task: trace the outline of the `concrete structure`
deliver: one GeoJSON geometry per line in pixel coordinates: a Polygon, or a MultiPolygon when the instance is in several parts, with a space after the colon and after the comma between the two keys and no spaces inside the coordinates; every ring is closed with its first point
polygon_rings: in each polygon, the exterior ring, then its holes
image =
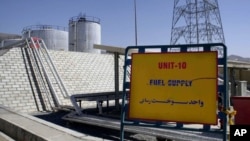
{"type": "Polygon", "coordinates": [[[245,62],[232,60],[228,60],[228,66],[229,74],[233,73],[233,74],[235,78],[233,79],[238,80],[244,80],[248,81],[248,86],[250,82],[250,62],[245,62]]]}
{"type": "Polygon", "coordinates": [[[85,16],[72,17],[69,21],[69,51],[85,52],[96,53],[101,53],[101,50],[97,49],[94,49],[93,46],[95,44],[101,44],[101,32],[100,19],[94,17],[90,17],[83,15],[85,16]]]}
{"type": "Polygon", "coordinates": [[[13,140],[20,141],[104,141],[104,139],[99,138],[80,133],[54,124],[45,121],[34,117],[29,115],[23,114],[18,113],[0,105],[0,140],[3,141],[15,141],[13,140]]]}
{"type": "MultiPolygon", "coordinates": [[[[0,48],[0,103],[16,111],[28,113],[39,111],[43,111],[52,110],[48,102],[49,100],[43,92],[39,84],[39,80],[36,76],[37,70],[34,69],[32,65],[35,61],[30,58],[30,53],[27,48],[15,47],[8,48],[0,48]]],[[[116,90],[115,85],[116,80],[114,77],[114,57],[116,51],[122,53],[122,49],[117,50],[116,48],[104,47],[114,54],[96,54],[77,52],[70,52],[49,50],[49,52],[56,66],[58,71],[68,90],[70,95],[75,94],[115,91],[116,90]]],[[[49,131],[47,127],[43,128],[42,125],[35,123],[30,123],[33,125],[29,127],[29,120],[35,120],[31,118],[20,120],[21,117],[11,114],[4,109],[0,114],[0,121],[1,121],[12,116],[11,120],[0,123],[4,128],[9,127],[20,135],[24,134],[30,136],[31,131],[35,132],[39,135],[40,133],[37,128],[31,128],[35,125],[45,131],[49,131]],[[19,126],[14,126],[8,122],[15,122],[19,126]],[[23,128],[18,128],[21,126],[30,131],[24,132],[23,128]],[[26,124],[19,123],[21,121],[26,124]]],[[[119,90],[122,90],[123,67],[124,63],[123,56],[117,56],[119,60],[118,68],[119,90]]],[[[81,106],[87,107],[91,107],[95,106],[96,102],[86,102],[81,106]]],[[[63,101],[63,105],[71,105],[71,101],[62,97],[59,98],[63,101]]],[[[41,134],[45,140],[53,140],[55,136],[45,136],[44,131],[41,134]]],[[[107,123],[107,119],[103,122],[107,123]]],[[[4,131],[4,133],[8,132],[12,131],[4,131]]],[[[62,134],[57,132],[56,134],[62,134]]]]}
{"type": "Polygon", "coordinates": [[[17,34],[1,33],[0,34],[0,41],[7,39],[18,39],[22,38],[22,36],[17,34]]]}
{"type": "Polygon", "coordinates": [[[20,39],[22,38],[18,39],[6,39],[1,41],[1,43],[0,47],[2,47],[10,45],[23,39],[20,39]]]}
{"type": "Polygon", "coordinates": [[[32,26],[28,26],[24,28],[22,32],[23,34],[23,38],[34,37],[38,37],[43,39],[48,49],[57,50],[61,50],[68,51],[68,33],[67,28],[58,26],[48,25],[34,25],[32,26]]]}
{"type": "MultiPolygon", "coordinates": [[[[27,48],[13,47],[15,48],[1,49],[0,50],[0,103],[5,106],[9,107],[17,111],[22,112],[28,113],[38,111],[43,111],[52,110],[48,102],[48,99],[39,85],[39,79],[37,79],[35,71],[31,64],[34,60],[31,58],[29,58],[30,54],[27,48]]],[[[58,51],[50,50],[49,52],[66,87],[70,95],[74,94],[78,94],[100,92],[115,91],[114,68],[114,55],[110,54],[94,54],[88,53],[72,52],[58,51]]],[[[122,91],[123,67],[123,63],[122,56],[120,56],[119,67],[119,87],[122,91]]],[[[60,98],[63,102],[64,105],[71,105],[70,101],[61,96],[60,98]]],[[[85,102],[82,106],[86,107],[90,106],[94,106],[97,104],[92,102],[92,103],[85,102]]]]}
{"type": "Polygon", "coordinates": [[[250,82],[250,63],[248,62],[238,61],[232,60],[228,60],[228,70],[229,80],[231,83],[231,96],[246,96],[246,95],[250,96],[250,92],[246,89],[248,88],[249,90],[250,82]],[[247,82],[244,82],[245,81],[247,82]],[[241,83],[242,82],[244,83],[241,83]]]}
{"type": "Polygon", "coordinates": [[[237,91],[236,95],[238,96],[250,96],[250,95],[248,95],[247,88],[247,81],[238,81],[237,86],[237,91]]]}
{"type": "MultiPolygon", "coordinates": [[[[51,107],[48,102],[49,100],[43,92],[39,85],[39,80],[35,76],[36,73],[32,66],[32,58],[29,58],[30,54],[26,48],[15,47],[13,48],[0,48],[0,103],[15,110],[23,112],[27,112],[42,111],[51,110],[51,107]]],[[[91,93],[102,92],[106,92],[115,91],[115,82],[119,83],[119,90],[122,90],[123,68],[123,56],[119,55],[119,63],[118,67],[119,73],[119,82],[114,78],[114,54],[97,54],[77,52],[69,52],[49,50],[51,56],[65,85],[68,90],[70,95],[75,94],[91,93]]],[[[240,80],[249,80],[250,72],[245,68],[240,75],[245,78],[240,80]]],[[[234,68],[245,66],[246,68],[247,63],[244,65],[229,61],[228,64],[229,67],[234,66],[234,68]]],[[[64,105],[71,105],[70,101],[61,96],[60,98],[63,102],[64,105]]],[[[95,106],[96,103],[92,103],[84,102],[82,106],[95,106]]],[[[116,49],[109,49],[109,51],[113,50],[122,53],[123,51],[120,47],[119,51],[116,49]]]]}
{"type": "Polygon", "coordinates": [[[13,34],[4,33],[0,33],[0,47],[2,47],[10,44],[20,40],[22,39],[22,36],[21,35],[13,34]]]}

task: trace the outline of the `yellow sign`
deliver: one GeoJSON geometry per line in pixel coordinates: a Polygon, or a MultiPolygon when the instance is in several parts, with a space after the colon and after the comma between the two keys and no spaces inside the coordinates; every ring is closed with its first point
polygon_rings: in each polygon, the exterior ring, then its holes
{"type": "Polygon", "coordinates": [[[129,106],[129,118],[132,119],[170,121],[188,123],[217,124],[217,113],[216,115],[217,103],[217,52],[187,52],[181,53],[143,53],[145,54],[136,53],[132,54],[131,81],[131,88],[129,106]]]}

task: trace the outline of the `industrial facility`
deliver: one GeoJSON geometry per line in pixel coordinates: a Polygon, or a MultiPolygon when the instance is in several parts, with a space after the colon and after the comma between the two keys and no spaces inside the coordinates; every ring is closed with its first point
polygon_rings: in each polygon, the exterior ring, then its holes
{"type": "Polygon", "coordinates": [[[55,26],[51,25],[31,25],[33,26],[28,26],[24,28],[23,27],[22,36],[23,39],[33,37],[38,37],[43,39],[49,49],[54,50],[61,50],[68,51],[68,32],[66,27],[55,26]]]}
{"type": "Polygon", "coordinates": [[[101,30],[100,19],[95,17],[91,17],[83,15],[79,15],[81,16],[73,17],[69,20],[69,51],[85,52],[96,53],[101,53],[101,50],[93,48],[94,44],[101,44],[101,30]]]}
{"type": "Polygon", "coordinates": [[[89,16],[83,15],[78,15],[80,16],[75,16],[69,19],[68,26],[69,27],[65,27],[53,25],[31,25],[23,28],[22,33],[22,35],[12,35],[5,33],[1,33],[0,40],[1,42],[0,47],[6,46],[21,40],[22,39],[33,37],[37,37],[43,39],[48,49],[51,50],[73,51],[78,52],[101,53],[101,49],[94,49],[94,44],[101,44],[101,28],[100,19],[96,17],[89,16]]]}
{"type": "Polygon", "coordinates": [[[24,27],[21,34],[0,33],[0,125],[0,141],[2,132],[14,140],[125,140],[151,140],[155,141],[166,140],[226,141],[229,135],[228,127],[234,124],[250,124],[249,119],[243,114],[250,112],[241,107],[247,106],[250,94],[248,87],[250,80],[250,63],[228,59],[219,7],[217,0],[174,0],[174,5],[170,45],[152,45],[138,46],[136,37],[136,45],[125,48],[107,45],[103,45],[101,39],[101,19],[83,14],[69,18],[67,27],[46,24],[30,25],[24,27]],[[97,130],[102,128],[104,130],[84,133],[89,129],[97,130]],[[105,135],[94,136],[107,129],[105,135]],[[206,70],[199,69],[202,65],[207,66],[206,70]],[[49,120],[61,126],[48,123],[49,120]],[[45,117],[46,121],[40,119],[36,117],[45,117]],[[51,117],[59,112],[60,116],[51,117]],[[76,122],[78,130],[74,126],[76,122]],[[210,88],[214,90],[210,92],[210,88]],[[161,92],[163,96],[159,96],[161,92]]]}
{"type": "Polygon", "coordinates": [[[6,46],[21,40],[22,38],[22,36],[17,34],[12,34],[4,33],[0,33],[0,47],[6,46]]]}

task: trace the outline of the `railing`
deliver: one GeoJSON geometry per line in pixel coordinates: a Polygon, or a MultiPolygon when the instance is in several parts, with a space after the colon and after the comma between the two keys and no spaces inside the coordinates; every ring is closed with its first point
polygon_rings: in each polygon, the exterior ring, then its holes
{"type": "Polygon", "coordinates": [[[100,23],[100,19],[96,17],[89,16],[83,15],[79,15],[81,16],[77,16],[70,18],[69,23],[76,22],[81,22],[85,21],[90,22],[100,23]]]}
{"type": "Polygon", "coordinates": [[[72,95],[71,94],[70,99],[75,110],[78,115],[82,115],[83,114],[81,108],[81,102],[84,101],[97,101],[99,112],[99,114],[102,114],[102,107],[101,102],[103,101],[107,101],[107,106],[109,102],[109,100],[114,100],[118,98],[121,99],[122,97],[122,91],[120,91],[118,95],[114,92],[109,92],[93,93],[78,94],[72,95]],[[78,106],[77,102],[79,102],[79,106],[78,106]]]}

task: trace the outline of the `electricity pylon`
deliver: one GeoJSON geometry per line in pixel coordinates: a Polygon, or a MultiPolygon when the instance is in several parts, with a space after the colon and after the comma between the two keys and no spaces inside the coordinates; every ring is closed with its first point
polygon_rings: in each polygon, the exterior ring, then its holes
{"type": "Polygon", "coordinates": [[[189,44],[210,43],[225,43],[224,35],[222,25],[219,9],[218,2],[217,0],[174,0],[174,6],[172,24],[171,39],[170,44],[174,45],[175,44],[189,44]]]}

